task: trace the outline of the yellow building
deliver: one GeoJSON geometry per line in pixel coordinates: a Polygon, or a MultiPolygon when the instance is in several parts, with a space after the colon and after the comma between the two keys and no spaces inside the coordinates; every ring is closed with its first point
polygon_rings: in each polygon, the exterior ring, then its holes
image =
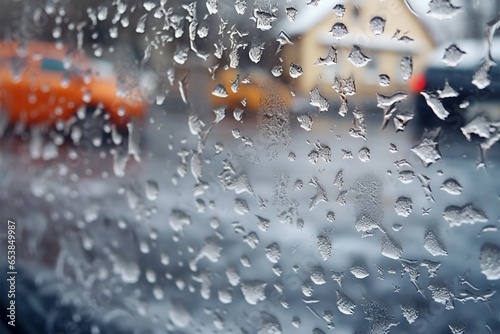
{"type": "Polygon", "coordinates": [[[283,59],[285,71],[292,62],[302,67],[303,74],[297,78],[289,78],[297,93],[303,95],[308,94],[316,85],[324,97],[339,96],[332,87],[335,77],[344,78],[354,77],[357,98],[371,98],[375,92],[387,94],[400,90],[407,92],[410,63],[412,63],[413,74],[422,73],[425,68],[425,63],[435,46],[434,40],[422,22],[406,5],[403,0],[324,0],[316,7],[307,6],[299,10],[295,21],[290,21],[280,27],[288,35],[294,44],[285,46],[279,54],[283,59]],[[330,56],[336,55],[336,64],[318,65],[323,61],[328,63],[327,56],[330,51],[330,56]],[[390,84],[384,79],[379,75],[387,75],[390,79],[390,84]]]}

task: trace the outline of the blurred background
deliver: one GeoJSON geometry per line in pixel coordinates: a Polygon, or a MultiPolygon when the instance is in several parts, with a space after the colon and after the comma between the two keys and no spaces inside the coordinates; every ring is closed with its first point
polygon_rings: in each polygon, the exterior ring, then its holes
{"type": "Polygon", "coordinates": [[[495,0],[277,0],[203,0],[86,0],[0,0],[0,236],[2,281],[15,274],[15,284],[1,284],[1,333],[329,333],[497,333],[500,329],[499,179],[500,99],[499,42],[500,2],[495,0]],[[15,300],[15,313],[7,309],[15,300]]]}

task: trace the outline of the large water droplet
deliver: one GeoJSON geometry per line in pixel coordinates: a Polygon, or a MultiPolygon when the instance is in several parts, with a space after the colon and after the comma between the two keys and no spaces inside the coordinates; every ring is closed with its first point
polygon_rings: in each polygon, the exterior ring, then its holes
{"type": "Polygon", "coordinates": [[[460,49],[456,44],[452,44],[447,48],[446,49],[444,54],[442,60],[447,66],[452,67],[456,67],[462,60],[466,54],[466,52],[460,49]]]}
{"type": "Polygon", "coordinates": [[[268,283],[256,280],[250,281],[242,282],[240,287],[245,299],[248,304],[252,305],[256,305],[260,301],[266,300],[265,289],[268,283]]]}
{"type": "Polygon", "coordinates": [[[440,128],[433,130],[425,133],[421,142],[410,150],[417,155],[421,160],[425,167],[426,167],[435,162],[439,160],[441,157],[438,146],[437,138],[439,134],[440,128]]]}
{"type": "Polygon", "coordinates": [[[480,261],[481,273],[485,275],[488,280],[500,280],[500,248],[498,245],[490,243],[486,243],[481,246],[480,255],[480,261]]]}
{"type": "Polygon", "coordinates": [[[330,33],[335,39],[340,40],[344,38],[349,32],[345,24],[338,22],[333,25],[330,31],[330,33]]]}
{"type": "Polygon", "coordinates": [[[444,219],[449,223],[450,227],[455,227],[460,226],[463,224],[485,223],[489,221],[485,214],[481,211],[473,207],[472,204],[468,204],[463,207],[451,206],[446,208],[443,214],[444,219]]]}
{"type": "Polygon", "coordinates": [[[302,67],[296,64],[292,63],[290,63],[290,66],[289,73],[292,78],[297,78],[303,74],[303,70],[302,67]]]}
{"type": "Polygon", "coordinates": [[[413,60],[412,56],[406,56],[402,57],[400,66],[401,66],[402,77],[405,81],[409,80],[413,73],[413,60]]]}
{"type": "Polygon", "coordinates": [[[275,263],[277,263],[279,260],[281,256],[281,251],[279,245],[275,242],[266,247],[265,252],[266,252],[266,256],[270,262],[275,263]]]}
{"type": "Polygon", "coordinates": [[[382,18],[378,16],[376,16],[371,19],[369,24],[370,28],[374,35],[380,35],[384,33],[386,23],[385,19],[382,18]]]}
{"type": "Polygon", "coordinates": [[[427,15],[433,18],[440,19],[438,20],[450,19],[461,11],[461,7],[453,5],[450,0],[431,0],[429,3],[429,9],[427,15]]]}
{"type": "Polygon", "coordinates": [[[407,197],[401,196],[403,197],[399,197],[396,201],[395,208],[396,213],[400,216],[404,217],[408,217],[411,213],[413,209],[413,204],[411,199],[407,197]]]}
{"type": "Polygon", "coordinates": [[[337,289],[336,293],[337,297],[337,306],[340,312],[346,315],[353,315],[356,307],[356,304],[349,298],[343,293],[337,289]]]}
{"type": "Polygon", "coordinates": [[[252,46],[249,51],[249,57],[251,61],[255,63],[259,63],[264,50],[265,42],[261,43],[259,43],[252,46]]]}
{"type": "Polygon", "coordinates": [[[353,64],[358,67],[362,67],[368,64],[371,60],[368,56],[364,55],[359,47],[359,46],[354,45],[348,57],[349,61],[353,64]]]}
{"type": "Polygon", "coordinates": [[[440,189],[452,195],[460,195],[462,192],[462,187],[456,180],[452,179],[447,179],[446,182],[445,180],[440,188],[440,189]]]}
{"type": "Polygon", "coordinates": [[[159,189],[158,185],[156,181],[154,181],[150,180],[146,182],[146,196],[148,200],[153,201],[157,199],[159,193],[159,189]]]}
{"type": "Polygon", "coordinates": [[[315,65],[319,65],[330,66],[337,64],[337,49],[332,46],[331,46],[328,51],[328,53],[326,57],[322,58],[321,57],[316,61],[315,65]]]}
{"type": "Polygon", "coordinates": [[[426,230],[424,234],[424,241],[423,245],[426,250],[431,254],[434,256],[447,256],[448,254],[446,248],[443,243],[434,232],[430,230],[426,230]]]}

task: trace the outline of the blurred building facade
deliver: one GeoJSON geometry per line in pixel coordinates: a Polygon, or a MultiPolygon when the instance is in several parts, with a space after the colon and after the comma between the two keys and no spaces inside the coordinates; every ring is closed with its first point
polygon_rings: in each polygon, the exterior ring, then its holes
{"type": "Polygon", "coordinates": [[[316,7],[305,8],[299,13],[296,21],[290,22],[282,26],[283,31],[290,36],[294,44],[285,46],[281,52],[286,67],[290,62],[302,66],[303,74],[296,79],[291,79],[298,94],[308,94],[317,85],[324,97],[331,97],[338,95],[332,87],[335,77],[344,78],[353,77],[356,85],[356,98],[372,98],[375,93],[389,93],[399,90],[408,91],[408,75],[402,74],[408,71],[402,68],[411,60],[414,73],[424,72],[427,59],[435,46],[435,41],[425,25],[405,4],[403,0],[374,1],[370,0],[345,0],[343,1],[324,1],[316,7]],[[359,67],[348,59],[350,54],[357,47],[370,60],[363,66],[359,67]],[[337,50],[337,64],[329,66],[317,65],[318,58],[325,58],[332,46],[337,50]],[[336,23],[343,23],[349,32],[343,39],[337,39],[329,32],[336,23]],[[387,75],[390,79],[390,86],[380,86],[379,75],[387,75]],[[342,18],[332,8],[340,4],[346,9],[342,18]],[[379,28],[370,27],[371,22],[375,17],[379,21],[371,24],[379,28]],[[383,33],[379,26],[384,21],[383,33]],[[374,34],[375,30],[381,34],[374,34]]]}

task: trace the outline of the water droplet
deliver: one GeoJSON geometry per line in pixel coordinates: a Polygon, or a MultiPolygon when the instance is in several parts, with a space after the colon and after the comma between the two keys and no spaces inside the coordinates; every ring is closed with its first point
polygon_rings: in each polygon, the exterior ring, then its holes
{"type": "Polygon", "coordinates": [[[407,99],[408,95],[408,94],[401,92],[397,92],[390,96],[388,96],[377,93],[377,107],[382,108],[388,108],[407,99]]]}
{"type": "MultiPolygon", "coordinates": [[[[328,100],[321,95],[318,87],[316,85],[310,92],[311,97],[310,102],[311,105],[317,107],[320,113],[324,112],[328,110],[329,106],[328,100]]],[[[311,122],[312,124],[312,119],[311,122]]]]}
{"type": "Polygon", "coordinates": [[[328,51],[328,53],[326,57],[325,58],[321,58],[321,57],[316,61],[315,65],[319,65],[330,66],[337,64],[337,49],[332,46],[331,46],[328,51]]]}
{"type": "Polygon", "coordinates": [[[226,275],[231,286],[238,286],[240,282],[240,277],[235,267],[229,266],[226,270],[226,275]]]}
{"type": "Polygon", "coordinates": [[[379,85],[383,87],[386,87],[390,85],[390,78],[389,76],[385,74],[381,74],[380,76],[379,74],[379,85]]]}
{"type": "Polygon", "coordinates": [[[143,3],[143,7],[149,12],[150,11],[156,7],[156,4],[154,2],[150,1],[147,1],[143,3]]]}
{"type": "Polygon", "coordinates": [[[446,182],[445,180],[440,188],[440,189],[452,195],[460,195],[462,192],[462,187],[456,180],[452,179],[447,179],[446,182]]]}
{"type": "Polygon", "coordinates": [[[330,258],[332,251],[332,245],[327,235],[323,234],[317,236],[317,246],[320,254],[323,260],[326,261],[330,258]]]}
{"type": "Polygon", "coordinates": [[[482,138],[490,138],[495,128],[491,122],[483,115],[478,115],[469,122],[464,126],[460,128],[464,136],[470,141],[471,139],[471,134],[475,134],[482,138]]]}
{"type": "Polygon", "coordinates": [[[291,39],[284,31],[280,31],[280,32],[277,37],[276,40],[279,44],[279,45],[275,53],[276,54],[278,54],[285,45],[294,44],[291,39]]]}
{"type": "Polygon", "coordinates": [[[405,170],[398,173],[398,178],[403,184],[407,184],[411,183],[414,179],[416,175],[415,172],[407,170],[405,170]]]}
{"type": "Polygon", "coordinates": [[[218,0],[206,0],[206,5],[208,12],[210,15],[217,14],[218,12],[218,0]]]}
{"type": "Polygon", "coordinates": [[[360,149],[358,153],[358,158],[359,156],[360,161],[365,162],[366,162],[370,161],[371,157],[371,154],[369,149],[365,147],[364,147],[360,149]]]}
{"type": "Polygon", "coordinates": [[[281,76],[283,72],[283,68],[282,65],[277,65],[272,68],[271,72],[273,76],[277,77],[281,76]]]}
{"type": "Polygon", "coordinates": [[[290,21],[295,21],[297,17],[298,13],[298,10],[294,7],[286,7],[285,10],[287,16],[290,21]]]}
{"type": "Polygon", "coordinates": [[[269,228],[270,224],[270,220],[266,219],[257,215],[256,216],[258,220],[257,225],[262,231],[267,231],[269,228]]]}
{"type": "Polygon", "coordinates": [[[368,57],[362,53],[360,48],[359,47],[359,46],[354,45],[348,57],[348,60],[353,64],[358,67],[363,67],[368,64],[371,60],[372,59],[368,57]]]}
{"type": "Polygon", "coordinates": [[[423,245],[426,250],[431,254],[434,256],[446,256],[449,254],[448,253],[445,246],[444,245],[434,232],[430,230],[426,230],[424,233],[424,241],[423,245]]]}
{"type": "Polygon", "coordinates": [[[303,74],[303,70],[302,67],[296,64],[292,63],[290,63],[290,66],[289,73],[292,78],[297,78],[303,74]]]}
{"type": "Polygon", "coordinates": [[[302,190],[303,186],[303,184],[302,180],[296,180],[294,187],[295,190],[302,190]]]}
{"type": "Polygon", "coordinates": [[[244,215],[248,213],[249,211],[248,205],[247,204],[245,200],[237,198],[238,199],[235,199],[234,209],[237,214],[244,215]]]}
{"type": "Polygon", "coordinates": [[[369,25],[370,27],[370,29],[374,35],[379,35],[383,34],[384,30],[385,30],[386,20],[378,16],[371,18],[369,25]]]}
{"type": "Polygon", "coordinates": [[[331,222],[331,223],[335,222],[335,213],[331,211],[329,211],[326,216],[327,221],[331,222]]]}
{"type": "Polygon", "coordinates": [[[141,271],[137,262],[137,261],[129,259],[123,258],[117,254],[113,254],[109,252],[108,256],[112,259],[113,267],[113,272],[121,277],[122,281],[127,284],[132,284],[137,283],[141,274],[141,271]]]}
{"type": "Polygon", "coordinates": [[[429,3],[429,9],[426,14],[431,17],[437,19],[441,20],[450,19],[456,15],[461,11],[461,7],[453,5],[450,0],[431,0],[429,3]]]}
{"type": "Polygon", "coordinates": [[[302,114],[297,116],[297,120],[299,121],[300,125],[300,127],[307,131],[311,131],[312,129],[313,121],[312,117],[306,114],[302,114]]]}
{"type": "Polygon", "coordinates": [[[261,312],[260,319],[259,330],[258,328],[257,334],[281,334],[282,332],[281,326],[278,319],[274,316],[270,314],[265,312],[261,312]]]}
{"type": "Polygon", "coordinates": [[[308,183],[316,188],[316,195],[311,198],[311,200],[309,208],[310,211],[314,209],[320,202],[328,202],[327,194],[325,188],[321,185],[319,183],[318,179],[314,176],[308,183]]]}
{"type": "Polygon", "coordinates": [[[449,324],[448,326],[452,334],[465,334],[466,332],[466,324],[460,323],[458,324],[449,324]]]}
{"type": "Polygon", "coordinates": [[[184,227],[191,224],[191,219],[189,215],[187,215],[184,211],[180,210],[177,210],[173,209],[169,217],[169,223],[173,230],[177,232],[181,231],[185,228],[184,227]]]}
{"type": "Polygon", "coordinates": [[[437,91],[439,98],[443,99],[444,98],[448,98],[455,97],[459,96],[459,93],[452,88],[447,79],[445,81],[445,85],[443,89],[437,91]]]}
{"type": "Polygon", "coordinates": [[[337,186],[340,190],[343,186],[344,182],[343,177],[344,171],[342,168],[336,175],[335,179],[333,184],[337,186]]]}
{"type": "Polygon", "coordinates": [[[139,33],[144,33],[145,31],[145,25],[147,17],[147,14],[144,14],[138,21],[137,27],[136,28],[136,32],[139,33]]]}
{"type": "Polygon", "coordinates": [[[444,305],[446,310],[454,309],[454,301],[453,303],[454,295],[450,287],[449,287],[443,282],[439,282],[428,285],[428,287],[431,292],[433,300],[438,303],[444,305]]]}
{"type": "Polygon", "coordinates": [[[405,81],[409,80],[413,73],[413,60],[412,56],[403,56],[401,60],[400,66],[402,74],[402,77],[405,81]]]}
{"type": "Polygon", "coordinates": [[[253,249],[255,249],[259,243],[260,241],[259,237],[258,236],[255,232],[250,232],[249,234],[244,237],[244,241],[253,249]]]}
{"type": "Polygon", "coordinates": [[[146,196],[148,200],[153,201],[157,199],[159,192],[159,188],[157,182],[150,180],[146,182],[146,187],[145,192],[146,190],[146,196]]]}
{"type": "Polygon", "coordinates": [[[175,62],[181,65],[185,64],[188,58],[188,54],[189,50],[187,47],[178,47],[174,53],[173,58],[175,62]]]}
{"type": "Polygon", "coordinates": [[[233,112],[233,116],[236,121],[241,121],[243,116],[244,110],[239,108],[235,108],[235,110],[233,112]]]}
{"type": "Polygon", "coordinates": [[[224,85],[219,83],[219,84],[216,85],[212,91],[212,95],[219,97],[224,98],[228,97],[228,93],[224,85]]]}
{"type": "Polygon", "coordinates": [[[337,18],[343,18],[346,10],[344,5],[340,4],[336,4],[333,8],[333,10],[337,18]]]}
{"type": "Polygon", "coordinates": [[[481,273],[485,275],[487,280],[500,280],[500,248],[498,245],[490,243],[486,243],[481,246],[480,253],[480,263],[481,273]]]}
{"type": "Polygon", "coordinates": [[[214,121],[212,122],[215,124],[219,123],[221,121],[225,118],[226,112],[226,107],[224,106],[223,106],[213,109],[213,111],[216,117],[214,121]]]}
{"type": "Polygon", "coordinates": [[[192,271],[197,271],[197,264],[201,259],[206,258],[210,261],[215,263],[219,260],[221,253],[223,247],[219,246],[217,240],[214,238],[209,237],[205,239],[203,244],[199,252],[194,259],[190,261],[189,266],[192,271]]]}
{"type": "Polygon", "coordinates": [[[395,240],[390,237],[386,234],[384,234],[381,240],[381,251],[382,255],[387,257],[393,259],[397,260],[400,259],[403,252],[402,246],[395,240]]]}
{"type": "Polygon", "coordinates": [[[270,30],[272,27],[272,23],[277,20],[277,17],[272,13],[266,12],[268,11],[259,10],[258,8],[254,8],[253,15],[252,19],[256,22],[256,27],[261,30],[264,31],[270,30]]]}
{"type": "Polygon", "coordinates": [[[330,33],[335,39],[340,40],[344,38],[349,32],[345,24],[338,22],[333,25],[330,31],[330,33]]]}
{"type": "Polygon", "coordinates": [[[459,48],[456,44],[451,44],[445,51],[442,60],[447,66],[451,67],[455,67],[462,61],[464,57],[467,53],[459,48]]]}
{"type": "Polygon", "coordinates": [[[235,9],[237,13],[237,14],[241,15],[245,15],[244,14],[246,10],[248,5],[246,0],[236,0],[235,3],[235,9]]]}
{"type": "Polygon", "coordinates": [[[410,198],[401,196],[396,201],[395,206],[395,210],[398,215],[404,217],[408,217],[411,213],[413,209],[413,204],[411,199],[410,198]]]}
{"type": "Polygon", "coordinates": [[[337,306],[340,312],[346,315],[353,315],[356,307],[356,304],[349,298],[344,294],[341,291],[337,290],[336,292],[337,298],[337,306]]]}
{"type": "Polygon", "coordinates": [[[188,326],[191,321],[192,317],[190,313],[186,308],[182,302],[177,300],[173,300],[175,301],[172,301],[170,307],[168,307],[168,314],[170,319],[175,326],[180,328],[184,328],[188,326]]]}
{"type": "Polygon", "coordinates": [[[404,304],[400,305],[401,310],[404,317],[407,321],[410,324],[414,323],[417,319],[419,315],[418,309],[414,306],[409,304],[404,304]]]}
{"type": "Polygon", "coordinates": [[[323,270],[321,267],[317,266],[316,266],[312,268],[311,271],[310,277],[312,282],[317,285],[322,285],[326,283],[325,275],[323,270]]]}
{"type": "Polygon", "coordinates": [[[350,271],[353,276],[359,279],[363,279],[369,276],[369,274],[367,270],[363,267],[358,265],[356,266],[351,267],[350,271]]]}
{"type": "Polygon", "coordinates": [[[414,153],[420,158],[425,167],[427,167],[431,164],[439,160],[441,157],[438,146],[437,137],[439,134],[440,129],[438,129],[425,133],[421,142],[421,143],[413,147],[411,150],[414,153]]]}
{"type": "Polygon", "coordinates": [[[261,43],[259,43],[252,46],[249,51],[249,57],[251,61],[255,63],[259,63],[264,50],[265,42],[261,43]]]}
{"type": "Polygon", "coordinates": [[[354,79],[351,75],[347,78],[342,78],[338,76],[337,75],[334,79],[334,83],[332,87],[336,90],[335,91],[339,93],[343,99],[341,100],[345,101],[346,107],[347,108],[347,101],[346,96],[351,96],[356,94],[356,88],[354,79]]]}
{"type": "Polygon", "coordinates": [[[472,225],[476,223],[487,223],[488,219],[482,211],[473,208],[472,204],[466,204],[464,207],[450,206],[446,208],[443,214],[444,219],[449,223],[450,227],[455,227],[460,226],[463,224],[470,224],[472,225]]]}
{"type": "Polygon", "coordinates": [[[311,297],[313,293],[313,287],[311,283],[309,282],[304,282],[301,287],[302,293],[307,297],[311,297]]]}
{"type": "Polygon", "coordinates": [[[277,263],[279,260],[281,256],[281,251],[279,245],[275,242],[266,247],[265,252],[266,252],[266,256],[271,263],[277,263]]]}
{"type": "Polygon", "coordinates": [[[265,290],[267,283],[256,280],[250,281],[242,282],[240,287],[245,299],[248,304],[252,305],[256,305],[259,301],[263,301],[266,299],[265,290]]]}

